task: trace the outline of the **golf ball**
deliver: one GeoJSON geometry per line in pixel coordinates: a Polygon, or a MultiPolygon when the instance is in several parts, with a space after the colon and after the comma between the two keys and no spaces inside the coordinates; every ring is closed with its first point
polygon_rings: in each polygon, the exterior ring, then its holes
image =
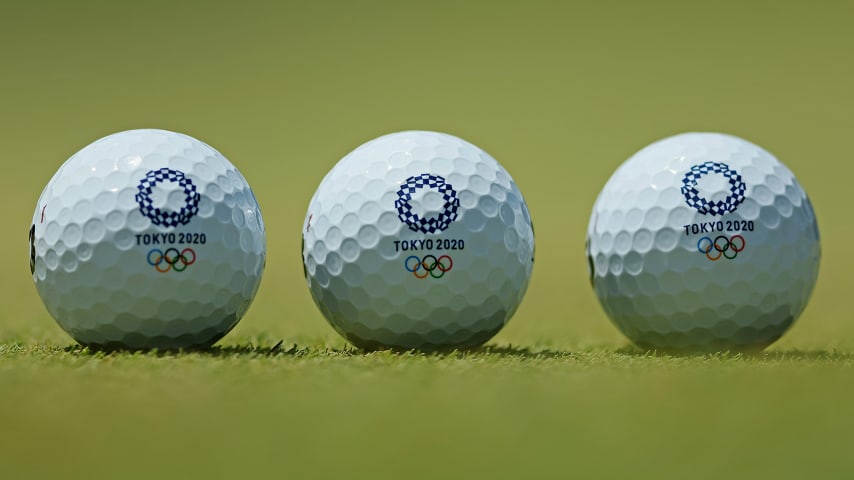
{"type": "Polygon", "coordinates": [[[812,205],[794,175],[769,152],[738,137],[714,133],[687,133],[660,140],[639,151],[617,169],[595,201],[588,229],[587,249],[592,285],[605,311],[616,326],[637,345],[648,349],[713,351],[762,349],[781,337],[803,311],[816,282],[820,258],[819,233],[812,205]]]}
{"type": "Polygon", "coordinates": [[[231,330],[246,312],[259,286],[266,261],[265,230],[258,203],[242,174],[215,149],[189,136],[162,130],[132,130],[109,135],[83,148],[64,163],[43,190],[36,206],[29,235],[31,272],[40,297],[57,323],[80,344],[102,348],[171,349],[210,346],[231,330]]]}
{"type": "Polygon", "coordinates": [[[425,131],[408,131],[382,136],[363,145],[341,159],[324,178],[310,202],[303,229],[303,258],[308,286],[319,309],[335,330],[357,347],[434,350],[479,346],[497,333],[513,315],[526,290],[533,266],[534,234],[526,202],[508,173],[487,152],[452,135],[425,131]]]}

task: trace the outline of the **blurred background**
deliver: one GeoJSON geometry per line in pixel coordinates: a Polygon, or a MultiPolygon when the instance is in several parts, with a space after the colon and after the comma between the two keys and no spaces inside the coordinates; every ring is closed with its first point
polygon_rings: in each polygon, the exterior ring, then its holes
{"type": "Polygon", "coordinates": [[[300,228],[312,191],[337,160],[364,141],[392,131],[428,128],[458,135],[486,149],[510,171],[527,198],[537,230],[537,263],[527,297],[516,317],[494,341],[499,344],[533,344],[566,348],[625,344],[601,312],[588,283],[583,248],[588,217],[595,195],[618,164],[649,142],[678,132],[704,130],[733,133],[766,147],[792,169],[813,199],[823,237],[824,257],[818,287],[803,318],[776,348],[828,348],[854,345],[854,323],[843,300],[852,260],[845,242],[852,231],[849,193],[854,171],[850,157],[854,72],[854,9],[850,2],[728,1],[700,4],[679,1],[631,2],[436,2],[363,1],[215,2],[6,2],[0,9],[0,141],[4,171],[0,183],[6,226],[0,240],[0,261],[5,266],[0,300],[0,339],[69,341],[42,308],[27,270],[26,233],[39,192],[62,162],[86,144],[118,130],[152,127],[181,131],[213,145],[242,170],[257,194],[268,228],[268,268],[255,304],[231,338],[264,336],[302,343],[343,344],[316,311],[303,281],[299,252],[300,228]]]}

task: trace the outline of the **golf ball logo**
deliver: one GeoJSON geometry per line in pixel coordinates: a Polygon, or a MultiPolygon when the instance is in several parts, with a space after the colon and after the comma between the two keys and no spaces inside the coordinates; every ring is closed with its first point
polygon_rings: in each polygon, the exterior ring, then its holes
{"type": "Polygon", "coordinates": [[[701,164],[695,165],[686,173],[682,181],[681,191],[685,198],[687,204],[702,214],[715,216],[733,212],[745,199],[746,186],[739,173],[724,163],[708,161],[701,164]],[[729,195],[723,200],[714,201],[702,196],[698,188],[698,184],[701,179],[709,174],[718,174],[723,176],[729,184],[729,195]]]}
{"type": "Polygon", "coordinates": [[[427,234],[431,234],[444,231],[457,219],[460,202],[456,192],[451,185],[447,183],[443,177],[427,173],[409,177],[401,186],[397,193],[398,198],[394,204],[400,220],[407,225],[410,230],[427,234]],[[442,209],[439,213],[431,217],[423,218],[413,211],[412,200],[413,194],[424,188],[436,190],[441,194],[444,202],[442,209]]]}
{"type": "Polygon", "coordinates": [[[405,269],[419,279],[423,279],[429,276],[433,278],[442,278],[445,274],[453,268],[453,261],[451,257],[447,255],[443,255],[437,258],[436,256],[427,254],[422,258],[418,256],[412,255],[406,258],[404,262],[405,269]]]}
{"type": "Polygon", "coordinates": [[[135,197],[142,214],[151,220],[154,225],[169,227],[175,227],[181,225],[187,225],[199,209],[200,195],[197,191],[195,184],[180,171],[168,168],[163,168],[149,171],[141,181],[137,187],[139,191],[135,197]],[[154,207],[153,192],[155,187],[164,182],[176,183],[183,189],[184,199],[184,204],[177,212],[154,207]]]}
{"type": "Polygon", "coordinates": [[[36,253],[35,238],[35,223],[30,227],[28,239],[29,239],[29,262],[30,266],[31,274],[33,274],[35,270],[36,253]]]}
{"type": "Polygon", "coordinates": [[[697,244],[697,249],[702,253],[711,261],[717,261],[723,258],[731,260],[736,258],[738,254],[746,248],[746,241],[742,235],[735,235],[728,237],[724,235],[719,235],[712,240],[710,237],[701,237],[697,244]]]}
{"type": "Polygon", "coordinates": [[[148,263],[153,266],[159,273],[165,273],[173,270],[176,272],[183,272],[189,266],[196,262],[196,254],[194,250],[190,248],[186,248],[180,251],[175,248],[168,248],[165,252],[155,248],[149,251],[147,257],[148,263]]]}

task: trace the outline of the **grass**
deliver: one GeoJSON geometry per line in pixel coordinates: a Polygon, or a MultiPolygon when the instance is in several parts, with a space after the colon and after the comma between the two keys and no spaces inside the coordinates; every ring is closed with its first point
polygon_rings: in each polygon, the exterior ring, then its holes
{"type": "Polygon", "coordinates": [[[145,4],[85,0],[78,2],[18,2],[0,7],[0,166],[0,204],[5,207],[0,252],[0,478],[299,478],[514,478],[852,478],[854,328],[849,304],[851,216],[851,144],[854,8],[850,2],[621,2],[390,2],[149,2],[145,4]],[[84,145],[111,132],[146,127],[173,129],[207,141],[240,167],[260,201],[268,231],[268,267],[253,307],[233,332],[211,351],[180,353],[104,353],[78,349],[49,317],[32,287],[24,243],[39,192],[62,161],[84,145]],[[816,291],[805,313],[783,339],[764,354],[675,357],[635,351],[607,321],[589,287],[583,250],[589,210],[601,186],[621,161],[656,138],[691,130],[727,131],[765,146],[791,168],[812,198],[822,234],[823,262],[816,291]],[[482,351],[441,355],[352,351],[322,319],[308,295],[297,253],[305,210],[316,185],[336,160],[371,137],[412,127],[452,132],[486,149],[508,169],[525,195],[537,230],[537,263],[528,293],[512,322],[482,351]]]}
{"type": "Polygon", "coordinates": [[[850,375],[854,354],[836,351],[779,351],[750,356],[722,354],[685,357],[661,356],[628,348],[567,351],[509,346],[440,355],[381,352],[365,354],[353,350],[292,345],[277,348],[265,340],[189,353],[94,353],[76,346],[6,344],[0,348],[0,378],[4,378],[0,423],[9,435],[0,435],[6,470],[38,476],[117,475],[132,478],[187,475],[215,477],[285,475],[304,477],[370,476],[392,478],[562,476],[664,478],[845,478],[851,470],[849,434],[854,425],[850,412],[850,375]]]}

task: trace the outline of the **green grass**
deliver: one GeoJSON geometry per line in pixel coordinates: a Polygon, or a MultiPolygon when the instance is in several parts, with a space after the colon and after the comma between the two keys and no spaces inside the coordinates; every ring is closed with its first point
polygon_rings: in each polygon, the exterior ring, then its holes
{"type": "Polygon", "coordinates": [[[4,207],[0,252],[0,478],[314,477],[753,478],[851,478],[854,331],[848,289],[853,268],[851,207],[854,13],[851,2],[738,1],[562,2],[535,1],[327,2],[85,2],[8,2],[0,8],[0,202],[4,207]],[[213,145],[241,169],[260,201],[268,231],[268,267],[253,307],[232,333],[210,352],[171,354],[94,353],[75,348],[43,308],[30,279],[25,240],[38,194],[62,161],[93,140],[121,129],[162,127],[191,134],[213,145]],[[688,130],[725,131],[765,146],[792,169],[811,197],[822,233],[823,263],[812,302],[792,330],[762,356],[657,357],[633,350],[605,318],[588,284],[583,245],[590,208],[598,191],[620,162],[655,139],[688,130]],[[303,217],[313,190],[334,162],[362,142],[385,133],[409,128],[444,130],[485,148],[509,170],[526,197],[537,231],[537,263],[527,296],[513,320],[483,351],[436,356],[355,352],[322,320],[307,292],[298,255],[303,217]]]}
{"type": "Polygon", "coordinates": [[[838,352],[776,352],[750,357],[723,354],[694,357],[657,356],[628,350],[565,351],[508,347],[444,355],[376,353],[362,354],[351,350],[292,346],[274,350],[261,342],[184,354],[101,354],[74,347],[8,345],[0,348],[0,377],[5,382],[0,423],[7,434],[0,436],[0,449],[13,469],[41,475],[71,476],[120,472],[131,477],[177,476],[180,472],[210,477],[279,475],[301,477],[512,477],[767,478],[844,478],[852,469],[849,435],[854,425],[850,410],[850,377],[854,354],[838,352]]]}

